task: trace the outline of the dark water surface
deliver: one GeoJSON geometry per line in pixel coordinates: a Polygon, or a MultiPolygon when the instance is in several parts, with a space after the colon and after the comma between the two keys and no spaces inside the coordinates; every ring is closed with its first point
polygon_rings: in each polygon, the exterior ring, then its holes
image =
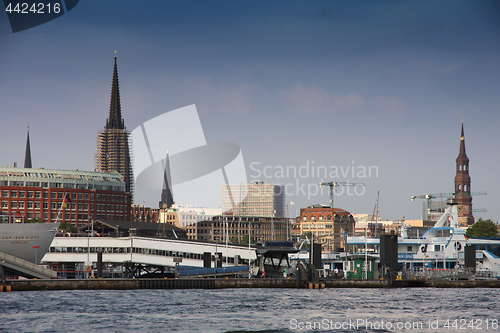
{"type": "Polygon", "coordinates": [[[199,290],[56,291],[22,292],[0,293],[0,332],[311,332],[500,332],[500,289],[459,289],[408,288],[404,289],[336,289],[314,290],[292,289],[245,289],[199,290]]]}

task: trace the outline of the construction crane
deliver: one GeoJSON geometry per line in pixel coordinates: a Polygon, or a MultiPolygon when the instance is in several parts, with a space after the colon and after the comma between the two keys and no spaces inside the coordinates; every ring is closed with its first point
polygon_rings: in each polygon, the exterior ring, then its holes
{"type": "MultiPolygon", "coordinates": [[[[413,201],[416,199],[426,199],[427,203],[427,211],[428,217],[427,215],[427,220],[430,220],[431,214],[431,200],[435,198],[451,197],[452,196],[456,194],[454,193],[431,193],[433,194],[428,194],[415,196],[411,196],[411,201],[413,201]]],[[[471,195],[486,195],[487,193],[483,191],[479,192],[466,193],[466,195],[471,195]]],[[[465,195],[465,194],[460,193],[457,195],[465,195]]],[[[479,211],[481,210],[476,210],[479,211]]]]}
{"type": "Polygon", "coordinates": [[[334,188],[340,186],[355,186],[360,185],[365,186],[365,184],[363,183],[340,182],[339,182],[329,182],[325,183],[319,183],[320,188],[323,186],[329,186],[330,190],[330,208],[334,208],[334,188]]]}

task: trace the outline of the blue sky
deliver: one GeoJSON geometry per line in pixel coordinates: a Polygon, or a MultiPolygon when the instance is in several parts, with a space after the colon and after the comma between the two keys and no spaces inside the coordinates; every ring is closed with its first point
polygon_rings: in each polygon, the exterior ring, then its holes
{"type": "MultiPolygon", "coordinates": [[[[474,207],[489,210],[474,216],[500,221],[499,189],[500,101],[499,91],[500,71],[500,5],[493,1],[272,1],[81,1],[73,10],[57,19],[37,27],[13,34],[5,13],[0,15],[0,47],[1,165],[23,164],[27,122],[30,126],[34,167],[92,170],[98,130],[103,128],[108,115],[114,51],[117,50],[123,118],[128,129],[132,130],[147,120],[171,110],[196,103],[207,142],[225,141],[236,143],[241,147],[249,181],[260,180],[289,184],[291,211],[316,203],[328,203],[328,193],[312,195],[315,188],[307,186],[323,181],[349,181],[367,184],[363,195],[337,196],[335,205],[355,213],[371,213],[379,190],[381,216],[385,219],[421,219],[421,202],[410,202],[410,195],[453,191],[456,159],[459,147],[461,119],[463,114],[473,191],[486,191],[489,195],[474,197],[474,207]],[[313,165],[340,169],[377,167],[378,176],[360,177],[347,174],[334,179],[322,179],[311,176],[282,178],[276,171],[313,165]],[[262,175],[264,167],[273,172],[269,178],[262,175]]],[[[159,196],[138,195],[134,201],[156,207],[159,196]]]]}

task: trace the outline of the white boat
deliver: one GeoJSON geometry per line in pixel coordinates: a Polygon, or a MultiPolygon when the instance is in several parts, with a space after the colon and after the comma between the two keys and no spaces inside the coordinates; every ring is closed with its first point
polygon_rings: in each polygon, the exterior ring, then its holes
{"type": "Polygon", "coordinates": [[[33,263],[39,263],[42,257],[44,256],[57,232],[60,223],[0,223],[0,252],[2,252],[33,263]]]}
{"type": "MultiPolygon", "coordinates": [[[[458,212],[457,205],[451,205],[433,227],[425,232],[421,237],[413,238],[408,237],[404,223],[401,228],[401,234],[398,238],[398,260],[400,269],[416,269],[420,268],[433,269],[452,269],[460,266],[464,266],[465,260],[464,250],[467,245],[473,245],[476,249],[476,269],[482,271],[488,271],[496,273],[500,273],[500,258],[488,250],[488,246],[493,247],[500,246],[500,240],[476,238],[468,238],[465,233],[465,229],[460,227],[458,221],[458,212]]],[[[368,248],[378,246],[380,242],[379,238],[351,237],[347,237],[347,245],[357,245],[363,247],[367,244],[368,248]]]]}

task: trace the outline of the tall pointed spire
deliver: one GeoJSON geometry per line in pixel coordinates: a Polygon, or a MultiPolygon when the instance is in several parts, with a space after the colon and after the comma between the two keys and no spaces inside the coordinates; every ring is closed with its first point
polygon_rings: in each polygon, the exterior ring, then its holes
{"type": "Polygon", "coordinates": [[[25,155],[24,168],[32,168],[31,152],[30,145],[29,130],[29,126],[28,124],[27,138],[25,155]]]}
{"type": "Polygon", "coordinates": [[[469,159],[466,153],[463,119],[462,119],[461,136],[459,154],[456,160],[455,192],[457,199],[459,214],[459,223],[465,226],[470,225],[474,223],[474,218],[472,214],[472,199],[470,186],[471,180],[469,173],[469,159]]]}
{"type": "Polygon", "coordinates": [[[129,144],[130,132],[125,128],[121,113],[121,108],[118,78],[116,50],[115,52],[111,97],[109,113],[109,117],[106,121],[106,125],[104,130],[98,131],[97,146],[97,152],[95,156],[95,171],[108,172],[119,172],[122,176],[128,190],[133,196],[133,173],[129,148],[129,144]]]}
{"type": "Polygon", "coordinates": [[[167,209],[171,207],[174,203],[173,198],[172,185],[170,169],[169,157],[168,148],[167,149],[164,168],[164,179],[163,186],[161,194],[161,200],[159,203],[159,208],[162,209],[167,209]]]}
{"type": "Polygon", "coordinates": [[[113,76],[112,83],[112,87],[110,105],[109,116],[106,122],[106,129],[123,129],[125,128],[121,113],[121,107],[118,78],[117,61],[116,51],[115,51],[113,76]]]}

